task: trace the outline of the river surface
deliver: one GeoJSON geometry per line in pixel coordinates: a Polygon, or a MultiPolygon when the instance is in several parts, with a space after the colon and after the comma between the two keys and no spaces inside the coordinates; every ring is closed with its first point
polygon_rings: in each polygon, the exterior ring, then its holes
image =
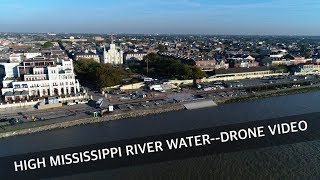
{"type": "MultiPolygon", "coordinates": [[[[184,110],[156,115],[152,115],[144,117],[119,120],[115,121],[55,130],[22,136],[11,137],[4,139],[0,139],[0,156],[4,156],[49,150],[82,145],[153,135],[157,135],[194,129],[204,128],[224,125],[286,116],[315,112],[320,112],[320,92],[313,92],[308,93],[254,100],[238,103],[219,105],[221,106],[195,110],[184,110]]],[[[313,141],[296,144],[242,151],[176,161],[159,163],[133,167],[128,167],[114,170],[110,170],[66,177],[61,179],[101,179],[221,179],[306,179],[320,177],[320,141],[313,141]]]]}

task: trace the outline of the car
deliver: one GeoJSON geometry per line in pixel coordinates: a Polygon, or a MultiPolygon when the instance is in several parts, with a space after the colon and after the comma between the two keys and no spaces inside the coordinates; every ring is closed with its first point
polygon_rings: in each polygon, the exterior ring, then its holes
{"type": "Polygon", "coordinates": [[[87,100],[84,100],[77,102],[77,104],[87,104],[89,102],[87,100]]]}
{"type": "Polygon", "coordinates": [[[68,102],[67,105],[70,106],[76,105],[78,103],[72,102],[68,102]]]}
{"type": "Polygon", "coordinates": [[[11,118],[10,120],[9,118],[9,122],[11,125],[20,124],[24,122],[20,119],[18,118],[11,118]]]}
{"type": "Polygon", "coordinates": [[[10,119],[5,118],[1,118],[0,121],[1,122],[6,122],[10,119]]]}

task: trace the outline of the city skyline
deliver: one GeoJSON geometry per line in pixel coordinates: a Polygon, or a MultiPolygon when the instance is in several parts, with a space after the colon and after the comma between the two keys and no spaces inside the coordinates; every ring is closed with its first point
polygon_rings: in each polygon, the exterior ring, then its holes
{"type": "Polygon", "coordinates": [[[44,2],[37,0],[24,1],[18,0],[2,0],[2,5],[0,8],[0,31],[5,32],[45,32],[68,33],[109,33],[111,32],[119,34],[123,33],[128,34],[204,34],[227,35],[310,35],[314,36],[319,35],[320,26],[314,21],[320,17],[316,10],[320,8],[320,3],[314,0],[302,1],[297,1],[281,0],[277,1],[271,0],[261,2],[256,0],[247,0],[239,2],[234,0],[230,0],[225,2],[218,1],[198,0],[179,0],[167,1],[153,0],[149,1],[143,0],[135,1],[121,0],[116,2],[95,0],[89,1],[81,0],[76,3],[73,1],[51,0],[44,2]]]}

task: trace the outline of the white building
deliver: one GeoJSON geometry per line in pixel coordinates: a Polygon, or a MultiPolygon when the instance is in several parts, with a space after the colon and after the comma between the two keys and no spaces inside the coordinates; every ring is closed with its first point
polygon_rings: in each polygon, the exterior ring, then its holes
{"type": "Polygon", "coordinates": [[[24,53],[24,55],[25,59],[29,59],[39,56],[41,56],[41,52],[28,52],[24,53]]]}
{"type": "Polygon", "coordinates": [[[10,62],[16,63],[16,62],[20,63],[22,60],[23,59],[21,54],[11,54],[9,57],[10,62]]]}
{"type": "Polygon", "coordinates": [[[44,97],[59,95],[67,95],[74,94],[80,92],[80,86],[79,82],[75,78],[73,64],[73,60],[25,60],[18,66],[18,70],[19,78],[8,78],[3,81],[2,95],[4,96],[6,101],[21,99],[26,99],[31,96],[44,97]]]}
{"type": "Polygon", "coordinates": [[[97,62],[100,63],[100,59],[99,55],[98,55],[95,53],[91,51],[86,50],[85,52],[80,52],[75,54],[75,58],[77,62],[79,59],[92,59],[97,62]]]}
{"type": "Polygon", "coordinates": [[[1,83],[3,79],[13,78],[17,78],[19,77],[18,68],[19,63],[0,63],[0,81],[1,83]],[[2,76],[2,80],[1,78],[2,76]]]}
{"type": "Polygon", "coordinates": [[[41,52],[37,50],[31,50],[26,52],[22,51],[18,51],[14,52],[9,56],[10,62],[19,62],[19,63],[24,60],[33,58],[39,56],[41,56],[41,52]]]}
{"type": "Polygon", "coordinates": [[[132,51],[134,52],[129,52],[125,53],[125,58],[126,62],[137,61],[142,61],[143,59],[147,54],[146,52],[132,51]]]}
{"type": "Polygon", "coordinates": [[[115,65],[123,64],[123,51],[119,48],[117,48],[115,44],[113,42],[110,44],[110,48],[107,52],[104,46],[103,53],[103,63],[107,64],[107,63],[115,65]]]}
{"type": "Polygon", "coordinates": [[[87,39],[80,38],[76,38],[73,36],[68,37],[70,38],[65,38],[60,41],[65,42],[87,42],[87,39]]]}

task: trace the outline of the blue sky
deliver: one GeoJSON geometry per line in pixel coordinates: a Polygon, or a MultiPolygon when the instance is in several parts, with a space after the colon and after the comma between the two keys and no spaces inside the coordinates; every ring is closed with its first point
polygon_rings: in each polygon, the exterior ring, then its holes
{"type": "Polygon", "coordinates": [[[271,35],[320,35],[320,0],[0,0],[0,31],[5,32],[77,32],[100,33],[168,33],[191,34],[258,34],[262,35],[266,34],[271,35]]]}

